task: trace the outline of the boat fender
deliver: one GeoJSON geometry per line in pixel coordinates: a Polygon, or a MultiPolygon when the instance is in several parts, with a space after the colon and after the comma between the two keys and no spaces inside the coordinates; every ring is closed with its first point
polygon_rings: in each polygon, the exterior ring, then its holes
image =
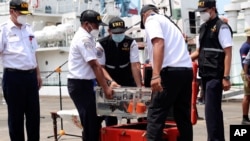
{"type": "Polygon", "coordinates": [[[197,121],[197,111],[196,102],[198,91],[198,87],[196,86],[198,86],[196,78],[197,74],[196,76],[197,72],[198,64],[196,62],[192,62],[193,68],[193,74],[192,89],[192,93],[191,108],[191,121],[193,125],[195,125],[197,121]]]}

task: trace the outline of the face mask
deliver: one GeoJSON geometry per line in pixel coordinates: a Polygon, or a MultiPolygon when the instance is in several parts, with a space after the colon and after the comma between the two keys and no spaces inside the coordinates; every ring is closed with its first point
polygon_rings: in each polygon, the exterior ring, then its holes
{"type": "Polygon", "coordinates": [[[95,29],[91,30],[90,34],[95,38],[98,38],[99,36],[99,30],[98,29],[95,29]]]}
{"type": "Polygon", "coordinates": [[[99,36],[99,29],[94,29],[91,24],[90,25],[92,29],[90,33],[94,38],[98,38],[99,36]]]}
{"type": "Polygon", "coordinates": [[[23,25],[24,24],[26,23],[27,17],[26,15],[21,15],[17,17],[17,21],[18,23],[23,25]]]}
{"type": "Polygon", "coordinates": [[[200,12],[200,17],[202,21],[207,22],[210,18],[210,14],[207,12],[200,12]]]}
{"type": "Polygon", "coordinates": [[[21,15],[17,16],[17,20],[16,18],[17,23],[22,24],[22,25],[26,23],[27,17],[27,15],[21,15]]]}
{"type": "Polygon", "coordinates": [[[125,39],[125,34],[123,33],[119,34],[112,34],[112,38],[114,42],[121,43],[119,42],[123,41],[124,37],[125,39]]]}

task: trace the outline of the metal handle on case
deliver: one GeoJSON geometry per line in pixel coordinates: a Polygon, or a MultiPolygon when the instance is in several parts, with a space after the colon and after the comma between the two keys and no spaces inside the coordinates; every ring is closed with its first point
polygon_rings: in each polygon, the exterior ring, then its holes
{"type": "Polygon", "coordinates": [[[163,131],[163,134],[167,135],[168,133],[165,131],[163,131]]]}
{"type": "MultiPolygon", "coordinates": [[[[146,130],[142,135],[142,137],[145,137],[147,133],[146,130]]],[[[163,131],[163,134],[167,135],[168,133],[165,131],[163,131]]]]}
{"type": "Polygon", "coordinates": [[[146,130],[142,135],[142,137],[145,137],[147,133],[146,130]]]}
{"type": "Polygon", "coordinates": [[[121,133],[122,136],[126,135],[126,131],[124,129],[121,133]]]}

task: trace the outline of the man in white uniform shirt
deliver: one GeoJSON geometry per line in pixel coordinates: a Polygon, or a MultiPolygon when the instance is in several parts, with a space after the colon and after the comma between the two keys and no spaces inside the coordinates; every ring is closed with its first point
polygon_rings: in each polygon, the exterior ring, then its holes
{"type": "Polygon", "coordinates": [[[69,94],[73,101],[78,111],[80,118],[81,123],[83,127],[82,140],[87,141],[99,141],[99,124],[96,111],[96,105],[94,89],[94,79],[96,79],[101,86],[107,98],[112,98],[112,89],[108,86],[102,70],[102,66],[98,63],[97,58],[97,52],[95,46],[95,38],[97,38],[99,33],[99,25],[104,25],[101,19],[100,14],[92,10],[86,10],[81,13],[80,19],[81,25],[78,30],[75,34],[72,41],[70,48],[68,61],[68,67],[69,71],[68,78],[68,88],[69,94]]]}
{"type": "Polygon", "coordinates": [[[178,141],[193,141],[193,132],[191,120],[191,104],[192,82],[193,73],[192,70],[192,64],[186,44],[182,34],[178,28],[166,17],[163,15],[159,15],[157,8],[153,5],[145,5],[141,10],[141,28],[145,30],[147,38],[149,55],[152,65],[152,69],[151,88],[153,92],[152,101],[149,107],[148,112],[147,118],[148,122],[147,129],[147,141],[161,141],[162,133],[167,115],[171,107],[173,107],[173,113],[180,135],[178,141]]]}
{"type": "Polygon", "coordinates": [[[3,93],[7,104],[8,114],[8,122],[10,141],[25,141],[24,129],[24,125],[26,125],[27,140],[32,141],[39,141],[40,137],[40,116],[39,93],[39,89],[42,85],[42,81],[40,75],[39,67],[38,66],[35,52],[38,47],[37,43],[30,25],[26,23],[26,15],[31,13],[28,10],[28,3],[20,0],[10,0],[10,20],[6,22],[0,26],[0,55],[4,71],[3,76],[3,93]]]}

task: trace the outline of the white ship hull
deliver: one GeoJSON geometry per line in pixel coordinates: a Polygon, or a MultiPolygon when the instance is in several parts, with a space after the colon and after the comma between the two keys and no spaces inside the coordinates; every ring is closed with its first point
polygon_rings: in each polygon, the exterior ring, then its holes
{"type": "MultiPolygon", "coordinates": [[[[39,0],[38,6],[35,0],[31,0],[30,10],[32,11],[33,15],[28,17],[28,21],[33,27],[34,32],[38,35],[44,35],[39,38],[37,37],[40,47],[37,51],[38,57],[38,63],[41,71],[44,84],[40,91],[41,95],[59,95],[59,74],[53,71],[67,61],[70,42],[74,32],[77,30],[80,25],[79,18],[80,13],[85,9],[93,9],[103,14],[104,21],[107,22],[112,16],[121,16],[120,10],[115,4],[114,0],[106,0],[106,7],[102,12],[100,9],[101,4],[99,0],[92,0],[92,2],[88,2],[88,0],[63,0],[65,1],[52,0],[48,1],[44,0],[39,0]],[[55,31],[59,32],[48,32],[44,29],[55,28],[60,23],[66,25],[73,25],[71,26],[66,26],[55,31]],[[47,9],[49,5],[51,9],[47,9]],[[46,32],[38,32],[44,30],[46,32]]],[[[174,19],[185,33],[191,38],[190,43],[195,47],[195,34],[190,34],[189,27],[189,22],[188,11],[192,11],[196,9],[198,0],[173,0],[171,6],[169,4],[169,0],[165,0],[160,3],[157,1],[138,0],[137,2],[133,1],[132,6],[136,12],[140,11],[140,5],[147,4],[155,4],[161,7],[165,6],[168,8],[172,8],[176,11],[182,13],[178,20],[174,19]]],[[[236,85],[243,83],[240,77],[241,66],[240,62],[239,49],[241,45],[246,39],[242,33],[234,33],[234,39],[233,54],[231,70],[232,83],[236,85]]],[[[134,26],[126,33],[129,35],[136,38],[140,37],[144,38],[144,31],[137,32],[140,30],[139,25],[134,25],[140,21],[140,15],[129,15],[129,17],[123,17],[128,27],[134,26]]],[[[68,96],[66,85],[67,83],[67,70],[68,72],[67,63],[61,67],[61,74],[60,72],[62,88],[61,89],[62,95],[68,96]]],[[[8,10],[8,3],[3,1],[0,5],[0,23],[2,23],[9,19],[8,10]]],[[[143,50],[140,53],[140,59],[141,63],[144,63],[145,59],[143,50]]],[[[170,13],[168,10],[167,14],[177,14],[175,13],[170,13]]],[[[176,18],[179,15],[172,15],[176,18]]]]}

